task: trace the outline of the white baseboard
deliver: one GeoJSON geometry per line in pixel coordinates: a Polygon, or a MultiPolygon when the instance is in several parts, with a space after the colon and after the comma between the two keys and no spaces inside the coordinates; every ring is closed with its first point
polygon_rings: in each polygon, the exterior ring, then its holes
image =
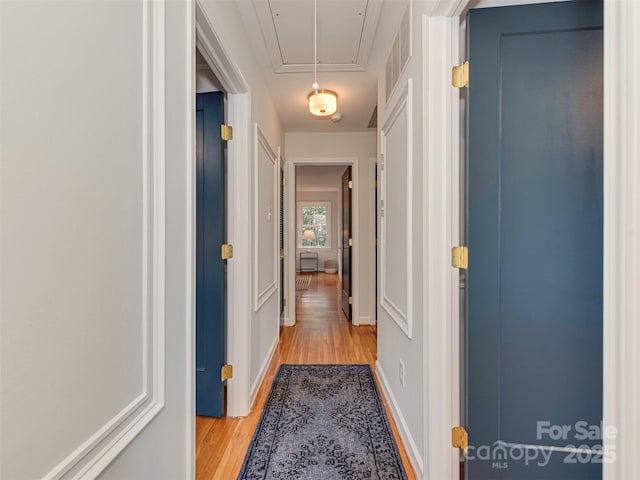
{"type": "Polygon", "coordinates": [[[284,326],[294,326],[295,324],[295,322],[291,320],[289,316],[285,316],[284,321],[284,326]]]}
{"type": "Polygon", "coordinates": [[[263,381],[267,371],[275,352],[277,346],[279,342],[279,334],[276,334],[275,338],[265,359],[256,378],[251,387],[251,398],[250,403],[252,410],[259,389],[263,381]]]}
{"type": "Polygon", "coordinates": [[[419,480],[423,479],[423,462],[421,453],[417,447],[408,427],[406,420],[402,414],[396,399],[385,376],[380,363],[376,360],[376,372],[385,397],[390,408],[392,416],[398,428],[399,433],[412,466],[416,475],[419,480]]]}
{"type": "Polygon", "coordinates": [[[361,325],[374,325],[376,324],[375,319],[369,316],[361,316],[360,315],[358,324],[361,325]]]}

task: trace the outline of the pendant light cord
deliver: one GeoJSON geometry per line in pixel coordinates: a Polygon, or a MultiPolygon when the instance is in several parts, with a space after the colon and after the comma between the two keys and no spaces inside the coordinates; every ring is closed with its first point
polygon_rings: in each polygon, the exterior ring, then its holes
{"type": "Polygon", "coordinates": [[[314,0],[314,83],[313,87],[316,95],[318,94],[318,89],[319,87],[317,81],[317,0],[314,0]]]}

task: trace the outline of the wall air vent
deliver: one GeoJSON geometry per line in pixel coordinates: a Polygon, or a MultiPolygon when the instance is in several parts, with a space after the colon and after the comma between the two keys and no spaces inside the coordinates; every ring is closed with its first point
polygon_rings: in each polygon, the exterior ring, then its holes
{"type": "Polygon", "coordinates": [[[385,98],[387,102],[394,91],[402,72],[411,56],[411,5],[410,2],[407,6],[398,31],[395,37],[392,48],[387,58],[385,69],[385,98]]]}

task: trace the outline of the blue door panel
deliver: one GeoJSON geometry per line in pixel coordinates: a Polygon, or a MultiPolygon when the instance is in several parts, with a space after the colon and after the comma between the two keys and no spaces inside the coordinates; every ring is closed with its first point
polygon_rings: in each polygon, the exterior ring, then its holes
{"type": "Polygon", "coordinates": [[[602,415],[602,5],[595,2],[570,2],[553,4],[471,10],[468,17],[470,76],[468,103],[468,242],[469,246],[467,352],[467,422],[474,455],[466,467],[467,479],[600,480],[601,467],[595,454],[590,458],[555,451],[548,460],[535,447],[595,446],[602,442],[576,439],[576,422],[598,425],[602,415]],[[538,434],[538,422],[573,426],[564,439],[538,434]],[[478,459],[476,448],[483,446],[499,447],[507,443],[507,458],[478,459]],[[525,451],[538,459],[526,461],[515,445],[534,446],[525,451]]]}
{"type": "Polygon", "coordinates": [[[566,446],[568,439],[536,439],[536,420],[545,419],[555,424],[574,424],[583,420],[597,426],[601,418],[602,317],[602,56],[593,54],[602,51],[602,29],[581,31],[538,33],[530,35],[502,36],[502,99],[502,132],[500,160],[501,185],[500,244],[500,302],[502,369],[502,436],[506,442],[566,446]],[[576,79],[576,67],[566,68],[570,61],[580,65],[576,79]],[[534,378],[536,389],[527,388],[534,378]],[[584,108],[567,108],[571,105],[588,106],[584,108]],[[593,63],[601,68],[589,68],[593,63]],[[531,95],[538,90],[544,93],[531,95]]]}
{"type": "Polygon", "coordinates": [[[196,98],[196,362],[196,414],[219,417],[224,415],[224,386],[220,376],[220,370],[226,359],[226,266],[220,255],[220,247],[225,241],[226,212],[225,197],[225,163],[224,146],[220,136],[220,127],[224,119],[224,97],[222,92],[198,94],[196,98]]]}

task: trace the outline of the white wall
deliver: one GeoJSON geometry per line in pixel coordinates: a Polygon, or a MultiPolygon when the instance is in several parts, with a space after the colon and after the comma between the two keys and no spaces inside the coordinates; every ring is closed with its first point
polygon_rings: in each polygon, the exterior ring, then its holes
{"type": "MultiPolygon", "coordinates": [[[[423,256],[426,229],[425,224],[427,213],[424,209],[426,186],[423,182],[427,144],[424,136],[427,126],[426,93],[423,89],[426,57],[422,19],[423,14],[431,11],[435,2],[415,1],[385,3],[385,8],[404,9],[409,3],[412,9],[410,41],[410,57],[390,98],[386,98],[384,65],[380,66],[378,81],[378,126],[384,139],[385,155],[378,155],[379,164],[384,164],[384,170],[380,171],[381,199],[384,204],[384,217],[378,219],[381,231],[380,255],[379,260],[382,289],[379,293],[378,322],[378,373],[401,431],[405,445],[420,479],[423,474],[425,443],[424,414],[426,406],[423,391],[425,376],[423,368],[423,340],[426,319],[423,274],[426,260],[423,256]],[[400,362],[404,363],[404,385],[400,382],[399,370],[400,362]]],[[[391,51],[391,45],[386,45],[387,52],[391,51]]]]}
{"type": "Polygon", "coordinates": [[[359,238],[361,239],[359,247],[360,281],[355,299],[359,304],[359,322],[363,324],[375,323],[374,303],[375,299],[374,274],[374,242],[373,238],[374,230],[374,173],[373,166],[375,162],[376,150],[376,134],[372,132],[346,132],[342,133],[286,133],[285,138],[285,150],[287,159],[298,158],[331,158],[358,157],[359,178],[354,178],[354,182],[359,182],[359,199],[353,199],[354,207],[359,209],[359,238]]]}
{"type": "Polygon", "coordinates": [[[192,476],[193,422],[187,415],[192,399],[187,350],[191,327],[190,228],[185,221],[189,164],[192,160],[192,121],[193,49],[192,6],[187,2],[167,2],[166,19],[161,2],[0,2],[1,115],[0,284],[0,478],[15,480],[42,478],[93,478],[130,442],[102,477],[174,479],[192,476]],[[150,63],[143,63],[143,52],[148,53],[150,63]]]}
{"type": "MultiPolygon", "coordinates": [[[[257,157],[262,149],[258,148],[255,125],[261,131],[265,142],[275,154],[284,143],[282,128],[272,99],[268,91],[261,66],[253,51],[239,13],[237,3],[226,0],[200,0],[202,7],[215,34],[247,86],[250,98],[250,116],[248,125],[234,125],[234,137],[248,138],[250,160],[244,181],[248,182],[250,194],[248,198],[240,199],[232,221],[242,223],[238,231],[244,230],[249,238],[256,239],[256,220],[264,218],[267,214],[255,200],[265,194],[261,188],[263,179],[257,178],[256,168],[262,164],[257,157]],[[248,216],[238,209],[246,207],[247,202],[251,207],[248,216]]],[[[256,393],[278,339],[279,327],[278,294],[275,290],[266,298],[257,301],[261,292],[257,292],[258,282],[253,281],[260,273],[269,270],[279,257],[277,249],[261,254],[252,240],[246,248],[234,249],[234,257],[243,256],[250,258],[247,284],[251,285],[250,303],[241,313],[242,318],[248,317],[250,345],[249,352],[237,352],[240,357],[248,354],[248,367],[244,375],[245,367],[235,368],[238,364],[244,363],[243,359],[238,357],[229,359],[234,365],[234,383],[242,382],[247,383],[252,399],[256,393]]],[[[269,228],[269,232],[261,231],[259,235],[271,235],[278,224],[276,202],[272,208],[273,220],[264,224],[262,228],[269,228]]],[[[248,414],[249,404],[231,411],[231,415],[244,415],[248,414]]],[[[244,321],[238,317],[228,320],[234,322],[244,321]]],[[[230,243],[241,243],[236,239],[230,238],[230,243]]],[[[272,166],[275,175],[278,164],[272,166]]]]}

